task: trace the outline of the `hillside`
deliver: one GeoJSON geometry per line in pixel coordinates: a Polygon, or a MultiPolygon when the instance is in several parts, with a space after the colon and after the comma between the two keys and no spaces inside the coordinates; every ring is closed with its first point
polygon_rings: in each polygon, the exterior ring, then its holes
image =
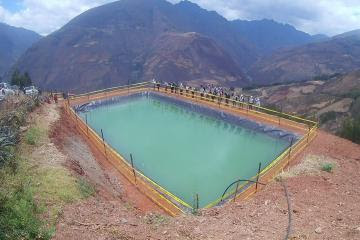
{"type": "Polygon", "coordinates": [[[360,68],[360,39],[352,37],[339,37],[326,41],[278,51],[271,55],[262,59],[254,65],[249,73],[256,84],[267,84],[293,82],[310,80],[316,77],[324,77],[339,73],[347,73],[360,68]]]}
{"type": "MultiPolygon", "coordinates": [[[[122,0],[89,10],[75,18],[58,31],[44,38],[27,51],[18,62],[17,67],[22,71],[28,71],[38,86],[48,89],[68,90],[79,92],[149,80],[155,78],[161,81],[206,81],[217,82],[222,79],[219,84],[243,86],[248,84],[247,75],[243,73],[265,52],[270,52],[277,48],[310,41],[311,37],[288,26],[272,22],[271,26],[277,27],[280,38],[271,38],[271,48],[265,50],[266,41],[259,42],[253,41],[254,36],[248,33],[253,23],[245,21],[249,26],[246,31],[214,12],[207,11],[188,1],[182,1],[177,4],[172,4],[164,0],[122,0]],[[163,40],[191,32],[196,32],[200,38],[209,40],[205,41],[193,41],[163,40]],[[291,39],[284,41],[284,37],[289,30],[295,34],[291,39]],[[300,40],[294,41],[296,35],[307,36],[300,40]],[[168,49],[159,45],[159,41],[167,45],[168,49]],[[179,49],[191,49],[184,52],[179,53],[179,49]],[[202,51],[210,46],[206,54],[202,51]],[[158,61],[162,66],[154,66],[158,61]],[[169,60],[169,56],[177,57],[169,60]]],[[[256,38],[262,38],[268,35],[267,29],[260,27],[256,34],[256,38]]]]}
{"type": "Polygon", "coordinates": [[[289,225],[289,216],[291,212],[291,232],[290,239],[359,239],[360,235],[358,205],[360,190],[356,183],[360,181],[358,170],[360,166],[360,149],[358,145],[324,132],[320,130],[314,141],[291,161],[290,166],[275,179],[246,200],[240,198],[217,207],[202,210],[194,214],[187,213],[177,217],[170,217],[119,172],[98,149],[88,145],[88,138],[79,134],[78,129],[62,109],[62,105],[43,103],[31,113],[19,113],[23,107],[17,99],[14,104],[0,105],[0,115],[9,112],[14,115],[21,116],[24,126],[19,127],[22,133],[14,161],[9,161],[0,171],[2,179],[0,196],[3,204],[1,213],[0,236],[4,239],[17,239],[20,233],[23,238],[32,239],[34,235],[46,239],[176,239],[222,239],[226,240],[239,239],[284,239],[289,225]],[[284,186],[287,186],[291,208],[289,210],[284,186]],[[329,172],[322,169],[325,164],[330,164],[334,167],[329,172]]]}
{"type": "Polygon", "coordinates": [[[228,54],[211,39],[196,33],[167,33],[162,35],[156,40],[144,65],[144,79],[149,79],[156,74],[159,79],[169,80],[177,82],[181,82],[186,78],[195,85],[210,83],[228,86],[237,86],[247,84],[247,80],[240,67],[228,54]]]}
{"type": "Polygon", "coordinates": [[[6,24],[0,23],[0,78],[5,74],[23,53],[35,42],[41,38],[40,35],[32,31],[21,28],[12,27],[6,24]]]}
{"type": "Polygon", "coordinates": [[[360,70],[349,73],[332,77],[325,80],[317,80],[300,83],[293,83],[260,88],[246,91],[249,94],[259,96],[262,98],[264,105],[274,107],[279,110],[318,119],[322,128],[330,132],[335,133],[339,132],[344,121],[349,118],[354,119],[360,119],[360,70]]]}

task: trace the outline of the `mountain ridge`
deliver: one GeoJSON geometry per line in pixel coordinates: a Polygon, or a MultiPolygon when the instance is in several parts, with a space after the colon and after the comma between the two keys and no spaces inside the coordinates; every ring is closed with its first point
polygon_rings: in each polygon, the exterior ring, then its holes
{"type": "Polygon", "coordinates": [[[261,84],[267,84],[293,82],[310,80],[317,77],[325,77],[340,73],[345,73],[353,71],[360,68],[360,39],[349,37],[340,37],[336,38],[332,38],[326,41],[308,44],[293,48],[280,50],[262,59],[255,64],[249,72],[251,77],[261,84]]]}
{"type": "MultiPolygon", "coordinates": [[[[228,79],[224,83],[237,83],[239,87],[249,84],[247,73],[251,65],[258,61],[262,54],[272,51],[279,47],[286,47],[301,43],[290,40],[284,43],[280,37],[273,39],[272,49],[256,46],[250,35],[247,36],[230,21],[213,11],[208,11],[189,1],[182,1],[176,4],[172,4],[164,0],[122,0],[91,9],[77,16],[59,30],[44,38],[27,51],[18,62],[16,67],[23,71],[28,71],[39,86],[46,88],[57,88],[65,90],[84,91],[142,81],[157,78],[158,72],[151,71],[159,68],[145,69],[148,57],[160,36],[171,37],[165,33],[184,33],[195,32],[208,39],[207,44],[211,41],[214,52],[219,53],[221,61],[229,63],[231,67],[220,69],[220,61],[215,61],[207,62],[207,67],[200,68],[200,64],[194,62],[185,69],[187,78],[182,80],[178,78],[165,80],[170,81],[194,81],[228,79]],[[210,71],[214,73],[214,79],[209,76],[210,71]],[[74,81],[78,81],[79,86],[75,86],[74,81]]],[[[296,30],[295,28],[272,21],[271,24],[303,36],[306,41],[310,41],[311,36],[296,30]]],[[[200,46],[191,45],[192,49],[197,49],[198,53],[193,55],[206,62],[202,55],[200,46]]],[[[257,33],[264,36],[269,35],[267,31],[263,30],[257,33]]],[[[162,73],[171,71],[162,69],[162,73]]],[[[159,51],[158,56],[164,56],[159,51]]],[[[177,52],[179,57],[183,53],[177,52]]],[[[179,45],[172,48],[178,49],[179,45]]],[[[177,65],[173,62],[170,66],[177,65]]]]}
{"type": "Polygon", "coordinates": [[[29,47],[35,42],[39,40],[41,37],[40,35],[32,31],[22,28],[14,27],[4,23],[0,23],[0,77],[6,73],[16,61],[25,51],[29,47]]]}

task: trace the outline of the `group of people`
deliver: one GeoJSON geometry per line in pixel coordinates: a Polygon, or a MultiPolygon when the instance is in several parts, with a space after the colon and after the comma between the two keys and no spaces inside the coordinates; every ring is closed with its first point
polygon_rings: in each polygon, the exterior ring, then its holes
{"type": "Polygon", "coordinates": [[[154,80],[153,79],[154,87],[160,89],[160,85],[164,86],[166,91],[169,87],[173,93],[174,90],[176,92],[178,89],[181,93],[184,90],[192,92],[200,92],[201,95],[219,96],[219,97],[231,100],[235,103],[236,102],[248,103],[250,105],[254,105],[260,107],[261,105],[260,97],[248,96],[241,94],[240,95],[235,92],[233,88],[227,88],[216,86],[212,84],[205,85],[201,85],[200,88],[197,88],[186,85],[182,83],[178,84],[173,82],[170,83],[166,82],[161,83],[154,80]]]}

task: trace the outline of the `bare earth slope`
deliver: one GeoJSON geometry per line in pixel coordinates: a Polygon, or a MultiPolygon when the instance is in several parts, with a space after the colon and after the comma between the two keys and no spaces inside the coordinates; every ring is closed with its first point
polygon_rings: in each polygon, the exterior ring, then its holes
{"type": "Polygon", "coordinates": [[[347,117],[355,118],[360,116],[360,71],[355,71],[350,73],[333,77],[325,80],[319,80],[300,83],[285,84],[255,89],[245,92],[249,95],[255,95],[261,97],[264,105],[275,107],[280,110],[310,117],[319,118],[322,127],[328,131],[335,133],[339,130],[342,123],[347,117]]]}
{"type": "MultiPolygon", "coordinates": [[[[80,203],[68,205],[64,211],[61,219],[58,224],[55,239],[217,239],[284,239],[288,225],[287,204],[283,188],[279,182],[273,181],[249,200],[233,202],[223,207],[218,207],[201,212],[199,216],[191,215],[185,215],[174,218],[167,217],[150,202],[147,204],[148,208],[138,207],[136,200],[123,191],[122,198],[111,197],[111,191],[104,193],[105,186],[97,185],[97,195],[80,203]]],[[[292,211],[291,239],[360,239],[360,209],[358,205],[360,193],[360,189],[357,184],[360,180],[360,150],[359,146],[345,140],[320,131],[318,136],[314,141],[291,165],[289,172],[282,174],[288,187],[292,211]],[[321,164],[329,162],[336,165],[332,173],[325,172],[320,169],[321,164]]],[[[54,126],[54,131],[61,129],[65,134],[61,137],[54,137],[58,146],[70,155],[72,151],[78,151],[68,144],[75,138],[78,145],[83,141],[71,131],[64,131],[64,127],[74,130],[72,126],[67,123],[54,126]]],[[[76,165],[85,172],[91,182],[94,177],[85,162],[78,161],[76,165]]],[[[120,178],[110,184],[127,185],[120,178]]],[[[97,171],[109,171],[102,163],[97,171]]],[[[99,160],[96,152],[93,148],[90,154],[99,160]]]]}

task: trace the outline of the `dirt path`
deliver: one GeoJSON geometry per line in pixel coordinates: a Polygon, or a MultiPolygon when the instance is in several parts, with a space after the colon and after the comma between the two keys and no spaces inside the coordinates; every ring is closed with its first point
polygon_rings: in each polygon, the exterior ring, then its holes
{"type": "MultiPolygon", "coordinates": [[[[201,212],[199,216],[185,215],[174,218],[167,217],[152,203],[129,184],[121,175],[117,174],[95,150],[88,147],[63,115],[53,128],[52,139],[56,146],[71,159],[66,165],[76,173],[86,177],[96,185],[97,192],[96,196],[75,204],[67,205],[57,226],[55,239],[212,239],[216,240],[225,239],[284,239],[288,225],[287,203],[282,185],[274,180],[250,200],[233,202],[222,207],[217,207],[201,212]]],[[[350,142],[320,131],[318,136],[310,146],[293,162],[292,166],[300,164],[311,156],[317,156],[325,161],[336,163],[333,173],[322,171],[301,171],[285,180],[288,187],[292,209],[292,227],[291,239],[360,239],[360,188],[357,184],[360,180],[360,147],[350,142]]]]}

